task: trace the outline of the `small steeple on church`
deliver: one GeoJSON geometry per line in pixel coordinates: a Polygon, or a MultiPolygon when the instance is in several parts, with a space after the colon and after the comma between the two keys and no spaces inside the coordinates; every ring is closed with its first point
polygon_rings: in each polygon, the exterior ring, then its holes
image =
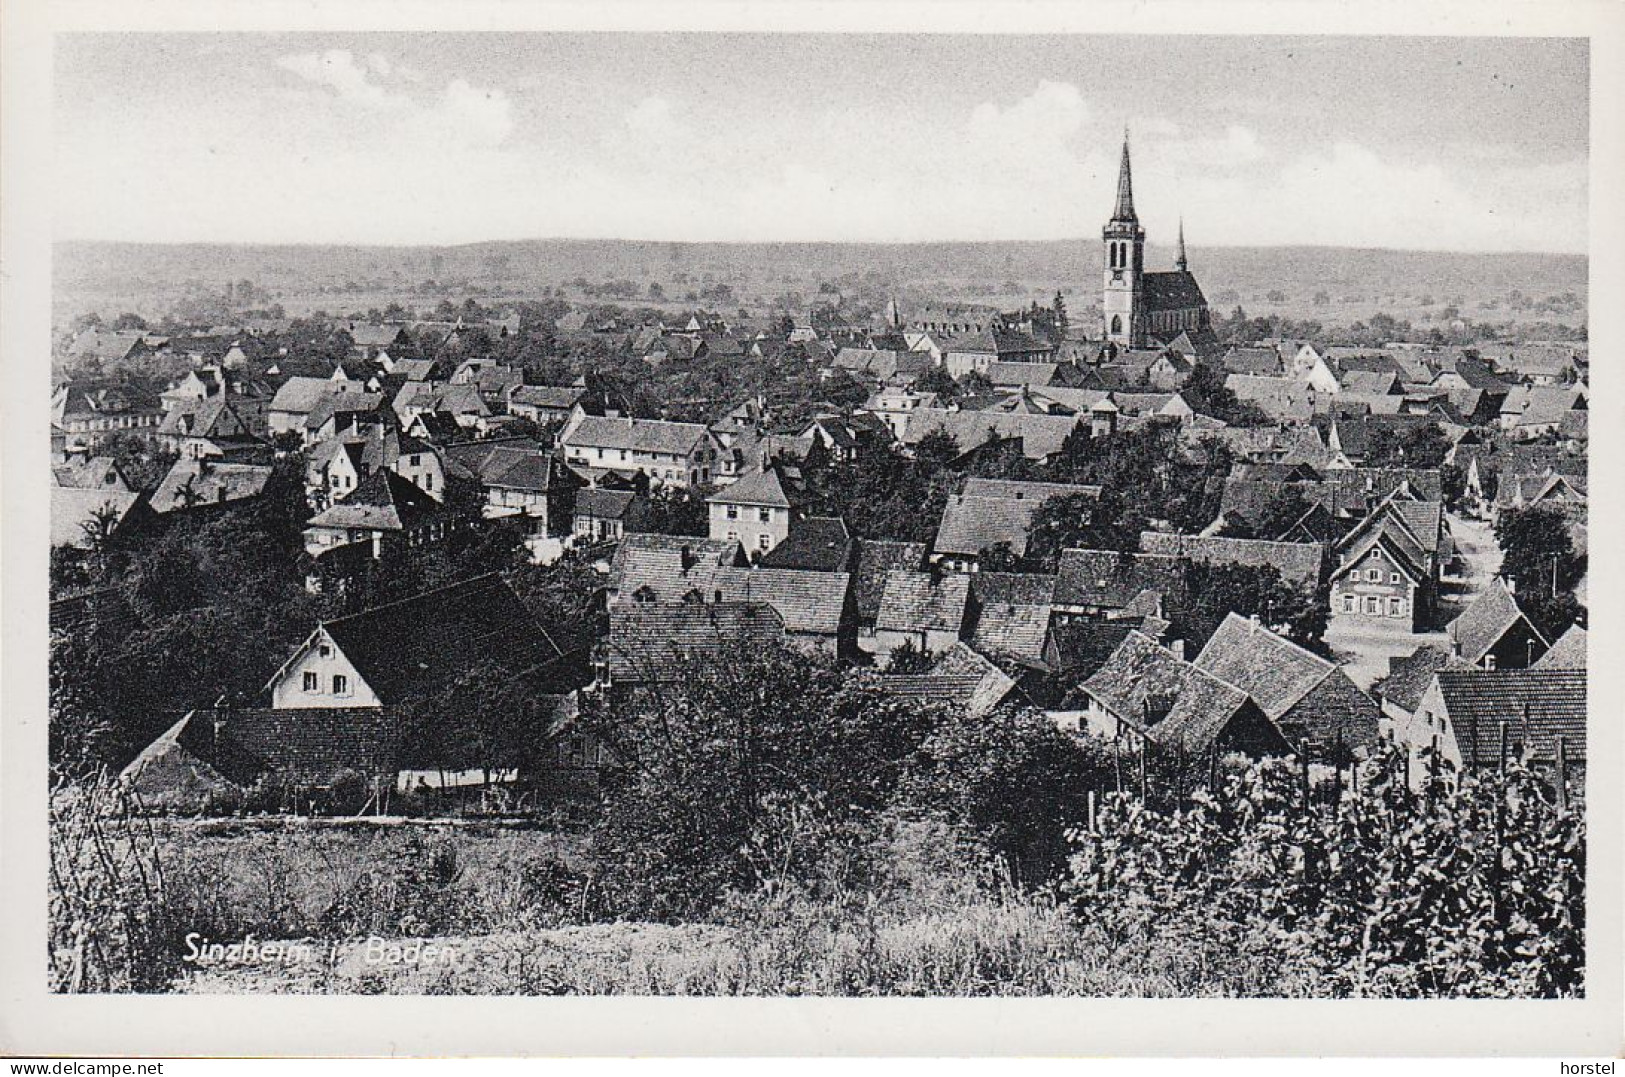
{"type": "Polygon", "coordinates": [[[1144,267],[1145,232],[1138,220],[1134,207],[1131,163],[1128,137],[1125,129],[1114,212],[1101,233],[1105,247],[1103,306],[1104,340],[1122,349],[1175,346],[1191,355],[1206,354],[1217,347],[1206,299],[1188,267],[1182,219],[1179,230],[1178,252],[1174,271],[1147,272],[1144,267]]]}

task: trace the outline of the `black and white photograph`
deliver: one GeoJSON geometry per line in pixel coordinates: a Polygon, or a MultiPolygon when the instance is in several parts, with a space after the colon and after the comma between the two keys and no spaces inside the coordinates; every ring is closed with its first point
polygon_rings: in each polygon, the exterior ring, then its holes
{"type": "MultiPolygon", "coordinates": [[[[1592,583],[1589,438],[1594,203],[1593,45],[1585,34],[1187,33],[1174,22],[1150,32],[746,30],[71,30],[50,38],[48,353],[7,354],[41,389],[10,403],[49,464],[48,505],[8,483],[6,510],[49,520],[36,634],[49,694],[38,755],[6,762],[43,775],[41,991],[58,996],[563,996],[901,999],[1584,1001],[1620,971],[1588,963],[1588,714],[1592,583]]],[[[1591,904],[1617,935],[1617,893],[1591,904]]]]}

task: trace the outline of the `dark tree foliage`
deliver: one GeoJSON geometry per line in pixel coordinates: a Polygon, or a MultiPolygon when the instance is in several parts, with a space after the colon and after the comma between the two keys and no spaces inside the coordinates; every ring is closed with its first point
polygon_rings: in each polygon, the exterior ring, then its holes
{"type": "Polygon", "coordinates": [[[1108,765],[1096,749],[1061,731],[1037,711],[1003,707],[990,716],[974,718],[962,710],[953,711],[938,722],[911,761],[897,798],[900,810],[935,812],[961,830],[976,836],[1005,866],[1010,879],[1024,886],[1042,885],[1062,873],[1070,847],[1066,834],[1084,818],[1087,791],[1100,785],[1108,765]]]}
{"type": "Polygon", "coordinates": [[[152,439],[119,430],[99,438],[96,443],[95,455],[111,457],[132,488],[139,491],[152,491],[179,458],[173,451],[158,448],[152,439]]]}
{"type": "Polygon", "coordinates": [[[843,517],[851,533],[862,538],[925,541],[933,538],[948,498],[960,479],[947,468],[942,456],[952,450],[951,459],[958,454],[951,437],[931,435],[921,441],[922,451],[913,459],[881,446],[860,454],[855,461],[815,461],[810,458],[801,469],[809,498],[808,514],[843,517]]]}
{"type": "Polygon", "coordinates": [[[1146,520],[1137,508],[1128,506],[1114,490],[1104,489],[1098,497],[1090,494],[1073,494],[1047,499],[1034,515],[1029,536],[1026,562],[1032,569],[1051,573],[1056,571],[1061,552],[1068,548],[1123,550],[1137,550],[1139,534],[1146,520]]]}
{"type": "Polygon", "coordinates": [[[1216,510],[1209,492],[1209,480],[1228,474],[1230,456],[1222,452],[1190,452],[1181,444],[1176,424],[1153,423],[1131,430],[1121,430],[1107,437],[1091,437],[1086,429],[1077,430],[1067,438],[1046,476],[1053,481],[1102,486],[1104,493],[1119,497],[1127,522],[1122,526],[1139,531],[1135,518],[1161,520],[1182,531],[1195,532],[1210,523],[1216,510]]]}
{"type": "Polygon", "coordinates": [[[612,711],[599,696],[584,705],[581,721],[611,745],[627,765],[608,785],[590,844],[598,911],[606,915],[672,921],[692,918],[711,910],[727,893],[848,873],[873,821],[886,808],[908,761],[935,724],[929,707],[876,691],[871,677],[783,649],[755,648],[729,653],[724,660],[694,659],[682,679],[612,711]]]}
{"type": "Polygon", "coordinates": [[[1450,443],[1442,428],[1436,423],[1429,423],[1401,432],[1388,427],[1379,427],[1372,432],[1365,460],[1365,466],[1423,469],[1439,468],[1450,447],[1450,443]]]}
{"type": "Polygon", "coordinates": [[[1201,649],[1231,611],[1245,617],[1257,617],[1261,623],[1310,650],[1325,653],[1321,639],[1329,616],[1324,586],[1309,594],[1284,581],[1276,567],[1268,565],[1211,565],[1192,563],[1186,567],[1184,596],[1165,596],[1165,613],[1173,625],[1168,636],[1185,640],[1189,652],[1201,649]]]}
{"type": "Polygon", "coordinates": [[[1503,511],[1495,526],[1495,535],[1504,555],[1500,572],[1515,583],[1521,603],[1540,595],[1551,597],[1571,593],[1585,573],[1586,557],[1576,551],[1567,522],[1559,512],[1538,506],[1503,511]]]}

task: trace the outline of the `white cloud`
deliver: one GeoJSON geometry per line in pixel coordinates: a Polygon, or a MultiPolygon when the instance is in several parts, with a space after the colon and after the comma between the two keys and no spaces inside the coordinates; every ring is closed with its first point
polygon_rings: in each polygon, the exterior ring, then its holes
{"type": "Polygon", "coordinates": [[[1049,144],[1076,133],[1089,121],[1090,110],[1076,84],[1043,80],[1029,96],[1003,108],[991,102],[984,102],[973,110],[969,119],[969,129],[974,136],[1018,143],[1036,141],[1049,144]]]}
{"type": "Polygon", "coordinates": [[[427,116],[430,128],[440,128],[446,135],[480,145],[495,145],[503,142],[513,130],[512,101],[501,89],[481,89],[460,78],[454,78],[447,86],[442,96],[427,116]]]}
{"type": "Polygon", "coordinates": [[[382,74],[372,60],[383,58],[377,53],[367,61],[365,70],[349,50],[333,49],[322,53],[307,53],[281,56],[276,61],[276,65],[308,81],[329,87],[343,100],[369,108],[384,109],[401,106],[403,100],[369,78],[368,70],[382,74]]]}

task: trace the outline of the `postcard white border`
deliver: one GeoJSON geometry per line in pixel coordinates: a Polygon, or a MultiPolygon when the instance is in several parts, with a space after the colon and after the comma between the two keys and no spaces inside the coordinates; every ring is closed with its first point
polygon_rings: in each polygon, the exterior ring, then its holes
{"type": "Polygon", "coordinates": [[[129,2],[16,0],[0,9],[0,281],[0,438],[0,596],[0,691],[0,1054],[297,1055],[854,1055],[1194,1056],[1209,1055],[1615,1055],[1622,1045],[1621,880],[1621,671],[1607,659],[1624,640],[1618,606],[1623,568],[1605,554],[1621,539],[1621,446],[1619,365],[1625,338],[1625,144],[1617,102],[1625,100],[1625,6],[1603,2],[1300,2],[1269,0],[1061,3],[618,2],[586,4],[353,0],[341,3],[129,2]],[[1098,1000],[870,1000],[546,998],[60,997],[45,992],[45,864],[47,442],[52,144],[50,130],[52,34],[65,31],[437,30],[671,31],[1283,34],[1582,36],[1591,38],[1591,323],[1593,367],[1591,582],[1593,668],[1591,674],[1588,996],[1574,1002],[1098,1000]]]}

